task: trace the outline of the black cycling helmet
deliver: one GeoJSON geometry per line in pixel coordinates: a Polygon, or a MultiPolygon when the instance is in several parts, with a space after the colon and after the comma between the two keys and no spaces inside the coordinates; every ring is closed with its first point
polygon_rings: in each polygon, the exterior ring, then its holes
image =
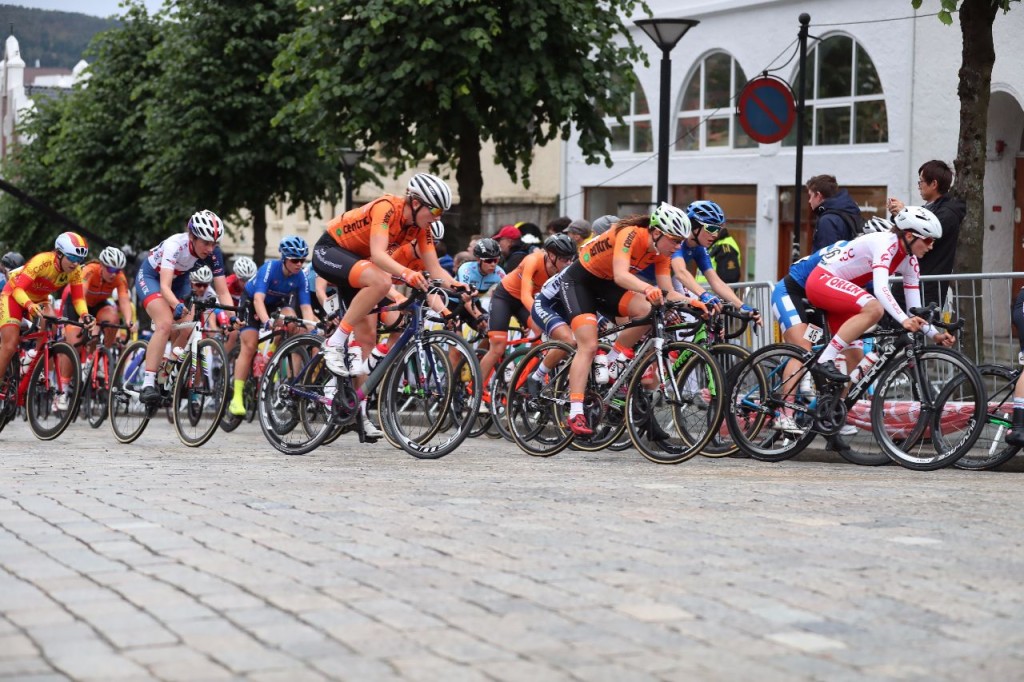
{"type": "Polygon", "coordinates": [[[574,241],[565,233],[559,233],[549,237],[544,241],[543,248],[547,251],[554,253],[557,257],[568,258],[574,257],[577,253],[577,247],[574,241]]]}
{"type": "Polygon", "coordinates": [[[12,251],[6,253],[0,259],[0,263],[5,269],[10,270],[21,266],[25,264],[25,259],[20,253],[12,251]]]}
{"type": "Polygon", "coordinates": [[[474,256],[479,259],[486,259],[499,258],[501,254],[500,246],[497,241],[492,238],[482,238],[475,244],[473,252],[474,256]]]}

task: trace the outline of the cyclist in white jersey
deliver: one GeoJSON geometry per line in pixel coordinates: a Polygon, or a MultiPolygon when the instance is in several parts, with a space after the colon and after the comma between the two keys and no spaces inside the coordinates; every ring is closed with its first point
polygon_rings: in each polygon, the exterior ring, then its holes
{"type": "Polygon", "coordinates": [[[909,316],[898,304],[888,284],[889,277],[894,274],[903,275],[907,306],[912,308],[920,305],[919,270],[918,260],[933,248],[934,241],[942,237],[942,227],[935,215],[922,207],[906,207],[895,216],[893,231],[865,235],[826,253],[808,278],[806,288],[808,301],[827,313],[832,339],[820,356],[814,372],[833,381],[844,382],[849,378],[835,366],[834,359],[850,344],[878,322],[886,311],[908,331],[926,330],[929,336],[942,345],[949,346],[955,342],[954,335],[931,328],[922,318],[909,316]],[[869,281],[873,282],[874,296],[863,288],[869,281]]]}

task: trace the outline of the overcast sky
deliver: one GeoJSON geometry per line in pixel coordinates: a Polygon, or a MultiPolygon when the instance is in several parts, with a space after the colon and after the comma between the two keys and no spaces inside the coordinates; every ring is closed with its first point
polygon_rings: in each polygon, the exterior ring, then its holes
{"type": "MultiPolygon", "coordinates": [[[[43,9],[82,13],[102,17],[106,17],[121,13],[120,0],[8,0],[2,4],[38,8],[43,9]]],[[[145,0],[145,5],[152,14],[163,6],[163,0],[145,0]]]]}

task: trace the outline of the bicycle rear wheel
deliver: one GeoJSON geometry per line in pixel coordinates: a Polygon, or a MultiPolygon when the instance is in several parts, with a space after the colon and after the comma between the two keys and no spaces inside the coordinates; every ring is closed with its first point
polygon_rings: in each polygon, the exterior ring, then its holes
{"type": "Polygon", "coordinates": [[[81,368],[78,358],[78,353],[68,343],[55,343],[50,346],[33,368],[26,396],[27,415],[31,430],[41,440],[51,440],[62,434],[75,416],[81,394],[81,368]],[[71,374],[67,377],[61,376],[60,368],[62,360],[71,366],[71,374]]]}
{"type": "Polygon", "coordinates": [[[18,389],[20,378],[20,359],[17,352],[10,361],[0,384],[0,431],[17,415],[18,389]]]}
{"type": "Polygon", "coordinates": [[[566,343],[550,341],[534,347],[517,365],[510,382],[510,389],[507,395],[506,426],[515,443],[527,454],[539,457],[550,457],[564,450],[573,441],[573,434],[559,419],[559,410],[557,406],[561,403],[568,409],[569,400],[568,387],[568,372],[575,349],[566,343]],[[548,380],[535,395],[530,392],[528,378],[540,362],[552,352],[560,352],[563,356],[548,375],[548,380]]]}
{"type": "MultiPolygon", "coordinates": [[[[750,351],[737,345],[726,343],[713,344],[708,349],[723,374],[723,384],[718,391],[723,396],[728,396],[730,384],[735,378],[736,370],[740,363],[750,355],[750,351]]],[[[701,451],[702,456],[717,458],[731,455],[738,451],[739,447],[732,439],[726,417],[727,410],[723,408],[718,423],[713,427],[714,433],[710,441],[701,451]]]]}
{"type": "Polygon", "coordinates": [[[980,436],[986,422],[986,400],[984,386],[976,368],[960,353],[947,348],[929,347],[915,353],[912,359],[902,358],[882,372],[875,385],[875,393],[871,408],[872,429],[879,446],[895,462],[907,468],[920,471],[935,470],[953,463],[970,450],[980,436]]]}
{"type": "Polygon", "coordinates": [[[671,342],[649,352],[639,363],[630,381],[625,408],[627,430],[635,446],[646,459],[659,464],[676,464],[696,456],[712,437],[723,407],[723,395],[719,394],[723,383],[721,371],[710,354],[702,348],[689,342],[671,342]]]}
{"type": "Polygon", "coordinates": [[[115,367],[111,380],[111,389],[108,395],[108,416],[115,438],[122,443],[131,443],[140,436],[148,424],[150,416],[149,409],[138,400],[143,383],[147,342],[141,339],[130,344],[123,352],[115,367]]]}
{"type": "Polygon", "coordinates": [[[272,446],[287,455],[303,455],[315,449],[337,430],[329,421],[331,399],[324,392],[337,385],[338,379],[329,373],[325,367],[321,351],[322,340],[318,337],[306,335],[294,337],[283,343],[269,360],[259,384],[257,412],[261,429],[272,446]]]}
{"type": "Polygon", "coordinates": [[[228,386],[227,356],[220,342],[215,339],[200,339],[197,345],[195,358],[188,352],[181,357],[178,373],[173,390],[173,406],[174,428],[183,444],[192,447],[198,447],[209,441],[217,430],[227,402],[228,386]]]}
{"type": "MultiPolygon", "coordinates": [[[[985,470],[997,468],[1011,459],[1020,451],[1019,447],[1007,444],[1004,440],[1012,425],[1013,397],[1016,382],[1019,372],[1005,366],[988,364],[979,366],[978,370],[985,385],[987,398],[986,422],[981,435],[973,447],[953,464],[956,468],[971,470],[985,470]]],[[[951,385],[947,390],[954,389],[951,385]]]]}
{"type": "Polygon", "coordinates": [[[812,430],[813,418],[813,406],[817,400],[817,390],[804,365],[805,351],[793,345],[781,344],[765,347],[754,352],[735,368],[727,400],[726,415],[730,434],[735,444],[748,456],[762,461],[777,462],[791,458],[805,449],[817,434],[812,430]],[[782,429],[783,408],[790,410],[793,421],[792,428],[782,429]]]}
{"type": "Polygon", "coordinates": [[[82,402],[80,412],[84,414],[92,428],[99,428],[106,419],[108,412],[108,397],[111,377],[116,365],[116,358],[113,350],[106,348],[100,348],[96,356],[95,382],[91,376],[85,378],[82,402]]]}

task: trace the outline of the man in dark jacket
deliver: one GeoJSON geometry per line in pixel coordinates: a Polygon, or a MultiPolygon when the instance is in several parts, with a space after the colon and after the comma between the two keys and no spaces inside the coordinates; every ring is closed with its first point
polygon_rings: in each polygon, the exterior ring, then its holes
{"type": "MultiPolygon", "coordinates": [[[[947,164],[940,160],[931,160],[923,164],[919,169],[918,189],[921,197],[925,201],[923,207],[934,213],[939,220],[943,231],[942,239],[936,241],[932,250],[920,260],[921,275],[947,275],[953,272],[961,224],[966,214],[966,204],[961,200],[953,197],[948,193],[953,179],[953,172],[947,164]]],[[[942,307],[949,281],[924,281],[922,285],[922,303],[936,302],[942,307]]],[[[891,197],[888,201],[888,210],[893,216],[904,208],[904,202],[891,197]]]]}
{"type": "Polygon", "coordinates": [[[830,175],[819,175],[811,178],[806,184],[810,207],[817,219],[813,238],[812,253],[841,240],[850,240],[860,235],[860,228],[864,222],[859,208],[845,189],[840,191],[835,177],[830,175]]]}

